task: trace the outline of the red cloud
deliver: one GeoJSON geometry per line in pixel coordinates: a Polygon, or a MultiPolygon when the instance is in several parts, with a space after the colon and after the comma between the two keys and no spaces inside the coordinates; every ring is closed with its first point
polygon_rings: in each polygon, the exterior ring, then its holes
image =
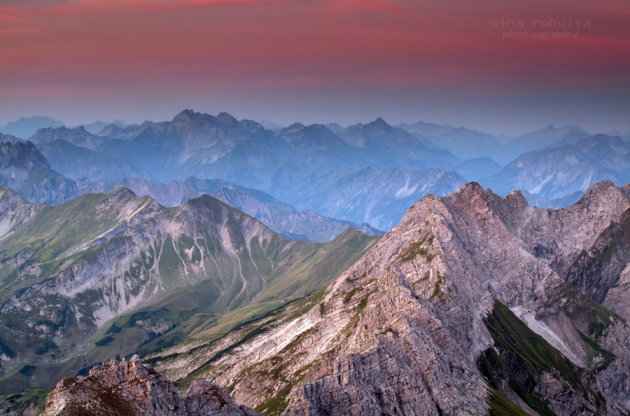
{"type": "Polygon", "coordinates": [[[285,0],[69,0],[67,1],[57,1],[47,4],[15,6],[11,7],[0,7],[0,20],[18,22],[22,22],[30,17],[40,15],[62,15],[85,14],[112,12],[145,11],[151,11],[168,10],[201,7],[252,6],[285,4],[285,0]]]}
{"type": "Polygon", "coordinates": [[[404,12],[409,10],[388,0],[331,0],[324,3],[325,7],[330,10],[337,11],[348,11],[350,12],[363,10],[367,10],[385,12],[404,12]]]}

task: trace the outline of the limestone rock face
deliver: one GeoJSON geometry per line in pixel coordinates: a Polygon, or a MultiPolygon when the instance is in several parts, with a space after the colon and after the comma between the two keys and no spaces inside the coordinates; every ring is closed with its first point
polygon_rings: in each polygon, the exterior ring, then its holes
{"type": "Polygon", "coordinates": [[[258,328],[250,328],[246,340],[235,339],[189,350],[181,346],[175,354],[152,357],[157,366],[180,378],[195,371],[230,389],[237,401],[268,415],[376,415],[380,414],[427,415],[486,414],[490,407],[506,401],[531,413],[565,415],[630,413],[630,329],[620,316],[626,309],[609,311],[600,302],[613,307],[629,304],[627,266],[630,244],[623,230],[630,204],[629,187],[617,188],[610,181],[594,185],[579,202],[567,209],[555,211],[530,207],[518,191],[502,198],[472,182],[448,197],[427,196],[408,210],[402,221],[350,268],[298,311],[293,309],[258,328]],[[616,250],[594,262],[583,258],[614,239],[616,250]]]}
{"type": "Polygon", "coordinates": [[[180,395],[174,385],[163,376],[139,361],[135,355],[130,361],[111,361],[91,369],[88,376],[62,380],[47,399],[44,416],[56,416],[88,414],[93,415],[129,415],[158,416],[179,415],[196,416],[215,415],[236,416],[257,415],[257,413],[237,405],[226,391],[206,380],[199,380],[193,383],[186,394],[180,395]]]}

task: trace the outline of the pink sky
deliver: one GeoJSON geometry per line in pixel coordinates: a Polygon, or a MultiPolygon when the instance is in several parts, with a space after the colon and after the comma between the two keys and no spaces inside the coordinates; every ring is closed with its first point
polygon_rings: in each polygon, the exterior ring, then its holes
{"type": "Polygon", "coordinates": [[[285,123],[293,120],[354,122],[383,116],[392,122],[421,120],[447,122],[498,131],[514,132],[547,124],[582,123],[586,128],[630,130],[630,8],[627,0],[585,1],[471,1],[303,0],[182,0],[25,1],[9,0],[0,5],[0,124],[24,115],[50,115],[70,124],[117,117],[128,121],[169,118],[184,107],[208,112],[229,111],[240,117],[267,119],[285,123]],[[552,39],[567,32],[567,38],[552,39]]]}

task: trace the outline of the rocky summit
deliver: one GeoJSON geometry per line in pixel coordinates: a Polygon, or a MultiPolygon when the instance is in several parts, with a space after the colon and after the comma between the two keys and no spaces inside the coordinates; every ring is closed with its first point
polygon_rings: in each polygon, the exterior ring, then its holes
{"type": "Polygon", "coordinates": [[[427,196],[408,210],[404,218],[357,262],[321,291],[273,316],[252,323],[217,341],[167,348],[148,357],[157,369],[183,385],[203,376],[230,390],[236,401],[267,415],[455,415],[470,414],[517,415],[530,414],[549,415],[628,414],[630,410],[630,329],[627,324],[628,253],[630,249],[630,186],[618,188],[609,181],[592,186],[581,200],[569,208],[556,211],[530,207],[519,191],[502,198],[472,182],[448,197],[427,196]]]}
{"type": "Polygon", "coordinates": [[[113,360],[91,369],[87,376],[61,380],[46,401],[46,408],[42,416],[66,416],[83,415],[168,416],[172,415],[201,416],[213,415],[220,416],[253,416],[259,413],[236,404],[227,392],[206,380],[198,380],[193,383],[186,394],[180,395],[172,383],[148,366],[141,364],[137,356],[133,356],[130,361],[117,362],[113,360]]]}

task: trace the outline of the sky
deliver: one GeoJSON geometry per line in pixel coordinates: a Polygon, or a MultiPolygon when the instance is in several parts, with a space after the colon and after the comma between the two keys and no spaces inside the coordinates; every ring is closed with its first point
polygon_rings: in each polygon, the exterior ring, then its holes
{"type": "Polygon", "coordinates": [[[335,121],[345,125],[381,117],[392,123],[420,120],[466,126],[496,133],[517,134],[549,125],[577,124],[592,131],[630,131],[630,3],[626,0],[414,0],[85,0],[3,0],[0,4],[0,125],[25,115],[47,115],[71,125],[118,118],[128,122],[169,119],[184,108],[215,114],[224,110],[238,117],[287,124],[297,120],[307,123],[335,121]]]}

